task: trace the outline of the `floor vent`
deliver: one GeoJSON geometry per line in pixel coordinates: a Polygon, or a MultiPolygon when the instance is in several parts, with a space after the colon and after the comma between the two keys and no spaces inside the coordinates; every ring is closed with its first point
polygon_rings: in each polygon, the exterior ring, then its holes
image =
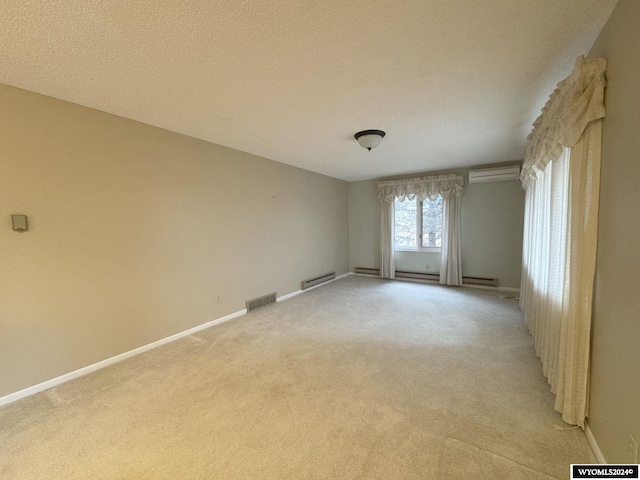
{"type": "MultiPolygon", "coordinates": [[[[406,278],[431,281],[439,281],[439,274],[437,273],[413,272],[396,270],[395,274],[397,278],[406,278]]],[[[498,280],[493,278],[475,277],[465,277],[463,279],[463,284],[472,285],[478,285],[498,287],[498,280]]],[[[355,267],[353,273],[377,276],[380,276],[380,269],[374,268],[355,267]]]]}
{"type": "Polygon", "coordinates": [[[265,306],[269,304],[276,303],[276,292],[274,292],[269,294],[246,301],[246,305],[247,313],[258,308],[265,306]]]}
{"type": "Polygon", "coordinates": [[[305,280],[301,282],[301,289],[304,290],[310,287],[332,280],[336,278],[335,272],[331,272],[311,279],[305,280]]]}

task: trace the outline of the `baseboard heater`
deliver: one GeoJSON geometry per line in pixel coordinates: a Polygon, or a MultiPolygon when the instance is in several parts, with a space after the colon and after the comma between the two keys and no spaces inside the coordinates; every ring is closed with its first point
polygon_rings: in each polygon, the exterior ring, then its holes
{"type": "MultiPolygon", "coordinates": [[[[433,281],[439,281],[439,274],[437,273],[413,272],[396,270],[395,274],[397,278],[406,278],[433,281]]],[[[479,285],[497,287],[498,285],[498,280],[493,278],[473,277],[465,277],[463,279],[463,284],[474,285],[479,285]]],[[[376,268],[356,267],[354,269],[354,273],[361,274],[379,276],[381,270],[376,268]]]]}
{"type": "Polygon", "coordinates": [[[379,276],[380,274],[380,269],[372,268],[359,267],[355,267],[354,269],[354,273],[359,274],[363,274],[379,276]]]}
{"type": "Polygon", "coordinates": [[[473,277],[463,277],[463,284],[478,285],[490,286],[494,287],[498,287],[498,280],[493,278],[473,277]]]}
{"type": "Polygon", "coordinates": [[[434,281],[439,282],[439,274],[416,272],[400,271],[396,271],[395,274],[396,278],[406,278],[423,280],[434,281]]]}
{"type": "Polygon", "coordinates": [[[301,282],[301,289],[304,290],[310,287],[318,285],[334,279],[336,278],[335,272],[331,272],[326,274],[306,280],[301,282]]]}

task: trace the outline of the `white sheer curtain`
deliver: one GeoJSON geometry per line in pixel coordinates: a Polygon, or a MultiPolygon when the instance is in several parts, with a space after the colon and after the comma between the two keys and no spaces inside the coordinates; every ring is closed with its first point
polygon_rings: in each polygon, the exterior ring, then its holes
{"type": "Polygon", "coordinates": [[[592,293],[595,269],[598,211],[602,119],[605,115],[604,94],[606,60],[579,57],[574,70],[568,78],[559,83],[536,122],[529,137],[521,178],[526,191],[526,206],[520,305],[543,365],[543,371],[556,395],[555,407],[566,422],[583,427],[588,411],[588,392],[592,293]]]}
{"type": "Polygon", "coordinates": [[[394,204],[397,197],[400,201],[417,199],[421,202],[427,198],[435,199],[440,194],[443,198],[443,233],[441,255],[440,283],[451,285],[462,285],[461,242],[460,198],[464,191],[464,180],[460,174],[446,175],[378,182],[378,197],[381,203],[381,278],[395,278],[394,247],[394,204]]]}

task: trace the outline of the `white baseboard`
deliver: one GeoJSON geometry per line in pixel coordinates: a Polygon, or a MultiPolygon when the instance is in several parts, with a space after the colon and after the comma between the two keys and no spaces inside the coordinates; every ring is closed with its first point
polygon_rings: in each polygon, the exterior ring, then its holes
{"type": "MultiPolygon", "coordinates": [[[[129,358],[203,330],[241,316],[246,315],[247,309],[242,310],[208,322],[159,340],[123,353],[48,380],[7,395],[0,397],[0,407],[51,388],[117,363],[129,358]]],[[[349,272],[322,284],[311,287],[305,290],[300,290],[278,297],[277,300],[279,302],[334,281],[351,274],[349,272]]]]}
{"type": "Polygon", "coordinates": [[[306,288],[305,290],[298,290],[288,294],[282,296],[276,298],[277,302],[280,302],[303,293],[325,285],[350,275],[352,275],[351,271],[341,275],[340,275],[335,278],[314,286],[306,288]]]}
{"type": "Polygon", "coordinates": [[[495,287],[491,286],[479,285],[463,284],[462,287],[467,288],[483,289],[495,291],[504,291],[509,292],[520,293],[520,289],[519,288],[509,287],[499,287],[501,286],[495,287]]]}
{"type": "Polygon", "coordinates": [[[16,392],[0,397],[0,406],[8,404],[26,397],[43,391],[117,363],[129,358],[203,330],[241,316],[247,313],[246,309],[242,310],[208,322],[159,340],[98,362],[40,383],[16,392]]]}
{"type": "Polygon", "coordinates": [[[585,433],[588,441],[597,459],[598,463],[602,464],[606,464],[608,463],[599,447],[595,438],[587,422],[585,422],[585,433]]]}
{"type": "MultiPolygon", "coordinates": [[[[464,284],[460,287],[466,288],[483,289],[495,291],[502,291],[507,292],[520,293],[520,289],[512,287],[496,287],[485,285],[478,285],[464,284]]],[[[399,278],[397,277],[392,280],[405,281],[429,284],[436,285],[441,285],[438,280],[420,279],[416,278],[402,277],[399,278]]],[[[378,275],[364,274],[360,273],[350,272],[351,275],[364,277],[375,278],[382,278],[378,275]]]]}
{"type": "Polygon", "coordinates": [[[276,301],[279,302],[283,301],[290,298],[298,295],[304,292],[303,290],[298,290],[291,293],[287,294],[286,294],[276,298],[276,301]]]}
{"type": "MultiPolygon", "coordinates": [[[[462,284],[464,285],[454,287],[489,290],[496,292],[508,292],[519,293],[521,289],[509,287],[497,287],[481,285],[462,284]]],[[[397,277],[392,280],[399,281],[403,281],[412,282],[435,285],[440,286],[446,287],[450,287],[453,285],[448,285],[440,284],[438,280],[419,279],[411,278],[397,277]]],[[[371,275],[363,274],[353,274],[356,275],[367,276],[371,277],[371,275]]],[[[380,278],[379,276],[374,278],[380,278]]]]}
{"type": "Polygon", "coordinates": [[[381,277],[376,277],[385,280],[390,280],[404,282],[411,282],[424,284],[431,285],[439,286],[440,284],[438,280],[426,279],[415,278],[405,277],[396,277],[392,279],[385,279],[381,277]]]}

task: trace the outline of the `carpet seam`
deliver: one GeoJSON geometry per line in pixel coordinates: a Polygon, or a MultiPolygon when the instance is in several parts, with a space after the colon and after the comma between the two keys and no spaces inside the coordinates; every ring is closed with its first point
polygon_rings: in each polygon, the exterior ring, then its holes
{"type": "Polygon", "coordinates": [[[518,465],[522,467],[545,476],[551,479],[558,480],[558,478],[554,476],[549,475],[546,473],[519,462],[515,460],[485,449],[476,446],[468,443],[462,440],[452,437],[446,436],[444,441],[451,440],[466,445],[472,448],[495,456],[510,462],[518,465]]]}

